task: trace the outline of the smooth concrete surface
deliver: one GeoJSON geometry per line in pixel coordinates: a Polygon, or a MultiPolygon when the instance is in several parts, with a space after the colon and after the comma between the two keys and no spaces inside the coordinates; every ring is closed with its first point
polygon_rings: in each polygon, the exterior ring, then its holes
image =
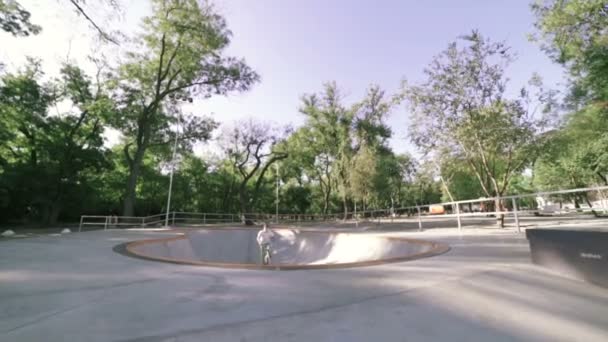
{"type": "Polygon", "coordinates": [[[527,240],[511,230],[468,230],[462,235],[452,228],[421,233],[380,233],[447,242],[453,249],[439,256],[400,263],[358,268],[288,272],[220,269],[168,264],[126,257],[111,250],[115,245],[144,238],[161,237],[160,232],[101,231],[0,241],[0,341],[240,341],[608,341],[608,290],[563,277],[531,264],[527,240]]]}
{"type": "MultiPolygon", "coordinates": [[[[438,247],[438,253],[446,250],[448,246],[440,246],[421,240],[399,239],[366,234],[339,232],[299,230],[297,229],[273,229],[274,235],[271,243],[272,255],[271,265],[333,265],[405,258],[426,254],[438,247]]],[[[178,260],[185,262],[200,261],[212,263],[261,264],[259,247],[256,238],[259,229],[199,229],[186,232],[181,238],[157,239],[134,243],[128,246],[128,250],[135,254],[151,258],[178,260]]]]}

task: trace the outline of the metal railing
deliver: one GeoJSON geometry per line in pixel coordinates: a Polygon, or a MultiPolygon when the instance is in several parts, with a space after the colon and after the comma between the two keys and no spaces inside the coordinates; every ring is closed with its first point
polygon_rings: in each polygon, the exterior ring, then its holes
{"type": "MultiPolygon", "coordinates": [[[[591,213],[605,215],[608,219],[608,195],[603,192],[608,191],[608,186],[595,187],[541,192],[508,196],[465,200],[386,209],[355,211],[326,214],[281,214],[255,213],[240,214],[228,213],[205,213],[183,212],[176,211],[168,213],[170,226],[196,226],[218,224],[240,223],[247,219],[254,222],[299,223],[311,223],[339,221],[375,221],[379,223],[385,220],[413,219],[417,221],[418,229],[422,231],[424,222],[440,219],[456,219],[457,228],[462,231],[462,220],[475,218],[492,216],[498,219],[512,218],[518,231],[522,231],[520,222],[523,217],[550,215],[577,215],[591,213]],[[546,210],[535,205],[538,197],[559,200],[560,207],[546,210]],[[590,192],[595,200],[595,204],[589,199],[590,192]],[[441,208],[441,212],[433,212],[433,208],[441,208]],[[495,203],[500,203],[498,209],[495,203]]],[[[79,231],[91,227],[107,229],[112,228],[151,228],[164,226],[167,213],[141,217],[85,215],[81,216],[79,231]]]]}
{"type": "Polygon", "coordinates": [[[595,187],[539,192],[534,193],[465,200],[387,209],[361,211],[347,213],[346,219],[363,220],[369,221],[387,219],[393,220],[405,216],[417,218],[419,230],[423,230],[423,221],[432,219],[455,218],[458,229],[462,231],[462,219],[467,218],[492,216],[498,219],[512,217],[517,230],[521,232],[520,218],[527,216],[558,216],[574,214],[592,214],[608,218],[608,195],[604,192],[608,190],[608,186],[595,187]],[[549,210],[530,205],[531,201],[526,204],[524,200],[533,198],[535,204],[538,197],[557,198],[563,200],[570,201],[567,206],[549,210]],[[591,204],[587,193],[597,194],[595,204],[591,204]],[[478,205],[476,210],[463,209],[463,205],[474,205],[478,205]],[[438,213],[432,213],[431,207],[442,208],[444,212],[438,213]],[[494,207],[492,210],[483,210],[484,206],[494,207]],[[500,207],[496,208],[496,202],[500,203],[500,207]],[[578,193],[581,198],[575,199],[578,193]],[[580,202],[575,206],[572,202],[580,202]]]}

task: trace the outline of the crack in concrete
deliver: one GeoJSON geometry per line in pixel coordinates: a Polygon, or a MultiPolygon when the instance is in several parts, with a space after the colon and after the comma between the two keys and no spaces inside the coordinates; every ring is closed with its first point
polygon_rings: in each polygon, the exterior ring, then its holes
{"type": "MultiPolygon", "coordinates": [[[[1,333],[10,334],[21,329],[44,321],[59,315],[71,312],[88,305],[100,302],[108,296],[104,293],[85,303],[78,304],[61,310],[57,310],[44,315],[30,321],[4,331],[1,333]]],[[[99,286],[76,289],[85,291],[94,290],[111,290],[124,287],[162,280],[166,278],[146,278],[138,280],[106,286],[99,286]]],[[[198,274],[198,276],[212,278],[212,283],[208,286],[201,290],[205,292],[208,288],[212,288],[225,281],[224,277],[215,275],[198,274]]],[[[52,293],[75,292],[75,288],[70,290],[54,291],[41,293],[37,293],[34,295],[39,295],[52,293]]],[[[194,275],[189,273],[181,271],[174,271],[169,274],[180,274],[182,273],[192,275],[194,275]]],[[[16,297],[21,298],[33,295],[28,295],[26,296],[16,297]]],[[[11,298],[15,298],[13,295],[11,298]]]]}
{"type": "Polygon", "coordinates": [[[430,284],[422,285],[399,291],[370,296],[345,303],[323,306],[318,308],[268,316],[260,318],[213,325],[205,328],[197,329],[183,330],[176,333],[157,335],[152,335],[116,341],[119,342],[163,342],[170,338],[177,339],[181,336],[206,333],[215,330],[219,330],[248,324],[265,322],[285,318],[290,318],[329,311],[372,301],[401,295],[412,292],[425,290],[440,285],[444,285],[447,283],[456,283],[460,281],[464,278],[486,274],[498,270],[498,267],[493,267],[488,269],[471,272],[468,274],[455,276],[453,275],[448,276],[444,279],[439,279],[430,284]]]}
{"type": "Polygon", "coordinates": [[[49,319],[55,316],[74,311],[84,306],[87,306],[98,302],[105,298],[105,295],[101,295],[96,298],[90,301],[72,306],[62,310],[58,310],[47,314],[37,318],[33,320],[17,326],[3,332],[5,334],[10,334],[16,331],[41,322],[49,319]]]}
{"type": "Polygon", "coordinates": [[[44,295],[49,295],[65,293],[69,293],[100,290],[107,289],[111,289],[139,284],[157,280],[159,280],[155,278],[149,278],[145,279],[141,279],[128,282],[119,283],[106,285],[101,285],[84,287],[74,288],[66,288],[41,291],[34,293],[21,295],[17,295],[13,294],[9,296],[1,296],[0,300],[5,300],[9,299],[34,297],[44,295]]]}

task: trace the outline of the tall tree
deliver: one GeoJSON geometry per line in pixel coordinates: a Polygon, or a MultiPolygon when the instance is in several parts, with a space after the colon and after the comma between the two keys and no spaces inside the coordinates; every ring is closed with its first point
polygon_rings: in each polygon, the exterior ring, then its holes
{"type": "Polygon", "coordinates": [[[532,3],[532,9],[537,18],[534,38],[553,60],[565,66],[568,72],[570,83],[570,91],[565,103],[570,112],[566,117],[563,128],[551,141],[561,148],[550,150],[543,162],[543,168],[550,164],[565,170],[579,170],[578,174],[593,174],[595,179],[584,177],[577,181],[570,179],[571,183],[590,185],[597,182],[608,185],[608,34],[606,30],[608,26],[608,4],[602,0],[545,0],[532,3]]]}
{"type": "Polygon", "coordinates": [[[416,171],[416,163],[412,156],[408,154],[399,154],[389,153],[381,156],[379,167],[375,183],[379,196],[390,199],[390,207],[392,208],[410,205],[407,199],[411,199],[411,194],[407,194],[407,189],[413,184],[416,171]]]}
{"type": "Polygon", "coordinates": [[[387,141],[392,135],[391,129],[386,125],[385,121],[391,110],[393,105],[392,101],[387,100],[385,93],[378,85],[372,85],[367,91],[364,98],[361,102],[355,104],[353,109],[354,115],[353,121],[355,137],[355,150],[360,146],[368,146],[374,148],[386,148],[387,141]]]}
{"type": "Polygon", "coordinates": [[[42,75],[38,63],[32,61],[23,72],[16,74],[7,74],[3,79],[0,88],[0,112],[11,133],[8,140],[0,143],[0,151],[9,158],[2,158],[3,168],[6,172],[4,179],[8,179],[7,185],[12,202],[31,208],[31,215],[39,218],[48,223],[54,223],[68,202],[76,197],[81,196],[87,182],[84,176],[87,170],[92,169],[101,170],[105,165],[105,153],[103,149],[102,126],[103,119],[112,108],[102,89],[98,87],[76,66],[66,64],[61,71],[61,78],[44,84],[41,79],[42,75]],[[60,102],[69,109],[49,116],[50,109],[60,102]]]}
{"type": "Polygon", "coordinates": [[[280,144],[284,141],[284,132],[273,129],[268,125],[251,120],[237,124],[223,135],[222,147],[240,178],[240,183],[238,187],[241,213],[244,215],[252,212],[255,208],[257,203],[261,188],[265,180],[265,176],[270,167],[276,162],[284,159],[288,157],[284,144],[280,144]]]}
{"type": "Polygon", "coordinates": [[[384,168],[383,159],[390,157],[392,153],[386,144],[387,140],[391,135],[391,130],[384,122],[390,111],[392,104],[385,99],[385,93],[378,86],[373,85],[368,90],[363,100],[353,106],[352,138],[352,163],[349,181],[352,194],[355,200],[363,201],[365,209],[372,199],[378,204],[379,196],[385,192],[385,188],[388,184],[387,173],[389,169],[384,168]]]}
{"type": "Polygon", "coordinates": [[[332,193],[338,190],[342,198],[344,211],[347,212],[348,183],[349,177],[348,173],[352,156],[352,140],[351,136],[353,119],[353,112],[347,109],[342,103],[342,97],[335,82],[326,83],[324,92],[320,94],[304,95],[300,112],[306,116],[306,122],[307,138],[315,156],[316,178],[324,197],[323,212],[327,213],[332,193]]]}
{"type": "MultiPolygon", "coordinates": [[[[425,72],[427,78],[426,82],[416,86],[406,86],[404,93],[412,112],[410,133],[413,142],[427,155],[442,150],[449,150],[450,154],[462,156],[478,180],[483,192],[489,197],[500,197],[506,192],[512,177],[529,164],[537,152],[536,143],[547,122],[544,115],[537,115],[534,104],[544,99],[539,96],[532,101],[532,95],[524,88],[516,99],[508,99],[506,92],[508,79],[505,74],[506,68],[513,59],[508,46],[501,42],[493,42],[484,38],[475,30],[470,35],[463,37],[465,46],[461,48],[456,42],[450,44],[448,48],[433,60],[425,72]],[[490,181],[489,187],[484,178],[490,181]]],[[[499,225],[504,226],[504,217],[500,215],[499,225]]],[[[497,209],[503,208],[498,199],[495,204],[497,209]]]]}
{"type": "MultiPolygon", "coordinates": [[[[129,171],[124,198],[123,215],[132,215],[136,196],[135,191],[144,155],[151,145],[169,143],[171,123],[175,123],[179,99],[189,99],[193,96],[209,97],[215,94],[225,94],[231,91],[245,91],[258,80],[258,75],[247,66],[243,60],[222,56],[230,41],[230,33],[223,18],[216,13],[211,5],[193,0],[153,0],[153,15],[143,20],[144,32],[134,40],[134,46],[126,56],[126,61],[120,67],[114,79],[114,96],[119,105],[120,113],[111,124],[125,135],[124,155],[129,165],[129,171]]],[[[207,139],[214,124],[208,120],[190,117],[191,125],[180,135],[180,139],[186,141],[207,139]]]]}
{"type": "Polygon", "coordinates": [[[536,31],[532,38],[540,43],[543,50],[555,61],[565,66],[569,72],[574,87],[573,95],[580,98],[599,101],[608,98],[608,34],[606,30],[608,23],[608,5],[605,0],[537,0],[531,5],[533,13],[538,17],[535,23],[536,31]]]}
{"type": "Polygon", "coordinates": [[[367,145],[363,145],[352,159],[352,165],[349,174],[350,193],[355,201],[363,203],[363,209],[365,210],[372,197],[376,195],[377,185],[375,182],[377,175],[377,167],[379,162],[377,159],[375,151],[367,145]]]}

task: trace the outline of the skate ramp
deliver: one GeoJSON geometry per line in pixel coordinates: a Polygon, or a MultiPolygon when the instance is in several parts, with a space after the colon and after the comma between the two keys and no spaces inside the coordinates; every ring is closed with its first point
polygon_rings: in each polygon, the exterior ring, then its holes
{"type": "Polygon", "coordinates": [[[273,252],[271,265],[261,265],[259,248],[256,239],[258,229],[203,229],[189,232],[182,236],[160,239],[138,241],[127,244],[127,251],[135,256],[153,260],[195,265],[243,268],[297,269],[365,266],[390,262],[404,261],[441,254],[450,249],[447,245],[429,241],[381,236],[370,234],[282,229],[274,230],[275,236],[272,245],[273,252]]]}

